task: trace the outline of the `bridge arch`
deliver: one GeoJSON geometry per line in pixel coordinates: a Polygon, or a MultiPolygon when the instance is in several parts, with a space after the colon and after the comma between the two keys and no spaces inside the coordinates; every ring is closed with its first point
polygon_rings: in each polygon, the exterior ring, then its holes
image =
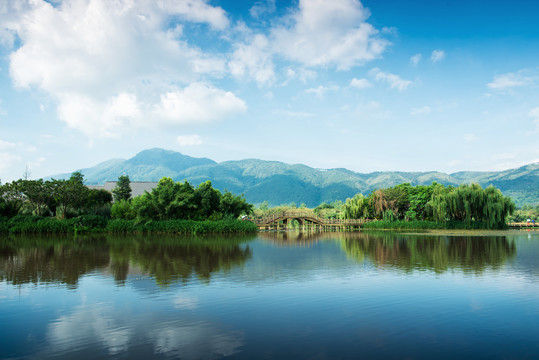
{"type": "Polygon", "coordinates": [[[350,230],[359,229],[364,220],[356,219],[358,220],[330,219],[325,219],[318,217],[311,212],[301,211],[285,211],[263,218],[254,219],[254,221],[261,230],[270,230],[287,229],[290,223],[296,219],[302,228],[306,229],[329,230],[334,230],[343,229],[350,230]]]}

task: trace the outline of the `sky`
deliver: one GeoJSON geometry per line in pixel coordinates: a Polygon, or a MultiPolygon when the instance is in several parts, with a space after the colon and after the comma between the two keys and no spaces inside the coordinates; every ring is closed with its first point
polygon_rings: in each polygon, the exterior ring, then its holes
{"type": "Polygon", "coordinates": [[[488,171],[514,168],[539,161],[539,2],[532,0],[507,1],[331,0],[49,0],[0,0],[0,182],[21,178],[26,170],[32,179],[89,167],[113,158],[130,158],[141,150],[158,147],[219,161],[253,158],[303,164],[320,169],[344,168],[363,173],[378,171],[488,171]]]}

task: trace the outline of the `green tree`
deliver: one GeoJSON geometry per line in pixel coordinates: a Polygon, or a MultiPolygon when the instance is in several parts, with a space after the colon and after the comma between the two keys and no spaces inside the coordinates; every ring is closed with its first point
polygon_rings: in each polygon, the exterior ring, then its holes
{"type": "Polygon", "coordinates": [[[63,219],[67,217],[69,210],[73,211],[75,213],[88,206],[90,191],[83,183],[83,177],[80,172],[76,172],[67,180],[57,180],[53,179],[51,183],[52,185],[52,196],[57,204],[57,216],[63,219]]]}
{"type": "Polygon", "coordinates": [[[131,197],[132,191],[130,184],[130,180],[128,175],[121,175],[123,176],[119,176],[118,181],[115,188],[112,191],[112,192],[114,196],[114,201],[118,202],[119,201],[126,200],[124,201],[129,201],[131,197]]]}
{"type": "Polygon", "coordinates": [[[227,191],[225,191],[220,200],[220,210],[224,218],[237,218],[243,214],[250,215],[253,211],[253,205],[246,202],[246,201],[243,195],[239,196],[233,194],[227,191]]]}

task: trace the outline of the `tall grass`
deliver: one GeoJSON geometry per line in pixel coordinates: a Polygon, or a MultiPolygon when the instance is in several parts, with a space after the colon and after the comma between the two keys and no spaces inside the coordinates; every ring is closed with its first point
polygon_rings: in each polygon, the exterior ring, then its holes
{"type": "Polygon", "coordinates": [[[374,229],[397,230],[419,230],[423,229],[428,230],[441,229],[439,230],[456,229],[488,229],[487,224],[482,222],[475,222],[467,223],[463,221],[449,221],[445,222],[425,221],[385,221],[371,221],[362,225],[362,229],[374,229]]]}
{"type": "Polygon", "coordinates": [[[134,220],[122,220],[118,219],[108,221],[103,217],[96,215],[85,215],[74,218],[61,220],[56,218],[32,216],[17,216],[10,219],[0,218],[0,233],[25,234],[59,234],[95,232],[105,232],[118,234],[123,233],[153,233],[190,234],[194,235],[203,234],[242,234],[253,233],[257,231],[257,227],[254,223],[247,221],[230,220],[212,221],[171,220],[163,221],[151,221],[144,223],[138,223],[134,220]]]}
{"type": "Polygon", "coordinates": [[[117,219],[109,221],[106,230],[111,233],[166,233],[189,234],[197,235],[200,234],[223,234],[246,233],[252,233],[257,231],[257,227],[254,223],[247,221],[230,220],[210,221],[175,220],[155,221],[151,221],[144,223],[138,223],[134,220],[125,220],[117,219]]]}

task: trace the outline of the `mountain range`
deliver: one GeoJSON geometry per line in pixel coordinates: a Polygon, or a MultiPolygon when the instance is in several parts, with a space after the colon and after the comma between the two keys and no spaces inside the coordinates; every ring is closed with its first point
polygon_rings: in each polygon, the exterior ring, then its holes
{"type": "MultiPolygon", "coordinates": [[[[539,203],[539,162],[510,170],[487,172],[473,172],[467,171],[448,174],[439,172],[408,172],[390,171],[366,173],[358,173],[343,168],[329,169],[317,169],[301,164],[287,164],[282,162],[253,159],[234,161],[216,162],[207,158],[196,158],[172,151],[156,148],[140,152],[130,159],[111,159],[90,168],[80,169],[87,185],[102,185],[106,181],[116,181],[120,175],[129,175],[131,181],[157,181],[161,178],[167,176],[177,181],[187,181],[196,186],[203,181],[210,180],[215,188],[245,195],[246,200],[257,205],[267,200],[270,206],[294,203],[298,205],[303,203],[312,208],[324,202],[331,202],[335,200],[344,200],[358,193],[368,194],[375,189],[391,187],[403,183],[414,185],[429,185],[433,182],[456,186],[466,183],[478,183],[483,187],[494,185],[506,195],[512,197],[518,205],[539,203]]],[[[49,177],[59,179],[68,178],[71,174],[60,174],[49,177]]]]}

